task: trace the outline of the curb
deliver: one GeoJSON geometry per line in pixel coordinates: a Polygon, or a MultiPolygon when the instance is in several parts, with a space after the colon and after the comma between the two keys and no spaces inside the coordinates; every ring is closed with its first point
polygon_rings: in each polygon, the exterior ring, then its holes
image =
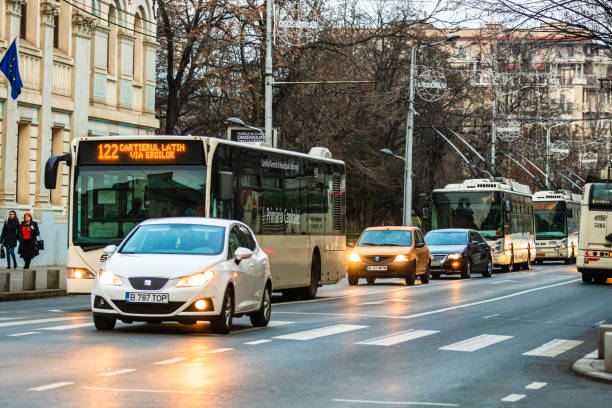
{"type": "Polygon", "coordinates": [[[600,382],[612,384],[612,373],[606,373],[604,370],[604,360],[593,359],[589,358],[584,358],[575,362],[572,366],[572,371],[575,373],[588,379],[600,382]]]}
{"type": "Polygon", "coordinates": [[[67,294],[65,289],[47,289],[45,290],[39,290],[16,292],[0,292],[0,302],[4,301],[21,300],[33,299],[42,298],[62,296],[66,296],[67,294]]]}

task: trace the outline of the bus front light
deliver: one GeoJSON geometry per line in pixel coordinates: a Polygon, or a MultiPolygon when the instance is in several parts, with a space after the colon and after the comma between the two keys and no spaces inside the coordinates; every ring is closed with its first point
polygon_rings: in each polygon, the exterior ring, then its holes
{"type": "Polygon", "coordinates": [[[67,277],[70,279],[94,279],[95,275],[90,271],[84,268],[67,268],[67,277]]]}
{"type": "Polygon", "coordinates": [[[492,249],[493,253],[500,254],[498,253],[503,253],[505,249],[504,246],[504,241],[503,239],[499,239],[493,244],[492,249]]]}
{"type": "Polygon", "coordinates": [[[567,246],[567,239],[564,239],[560,241],[557,246],[557,249],[565,249],[567,246]]]}

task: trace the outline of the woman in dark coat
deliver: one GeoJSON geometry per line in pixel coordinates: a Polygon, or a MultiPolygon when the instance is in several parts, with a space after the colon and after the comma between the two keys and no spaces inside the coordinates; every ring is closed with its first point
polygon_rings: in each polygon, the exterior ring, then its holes
{"type": "Polygon", "coordinates": [[[20,242],[19,253],[25,262],[24,269],[29,269],[31,259],[38,255],[39,252],[37,246],[37,237],[40,232],[37,223],[33,221],[30,213],[26,213],[24,216],[24,221],[21,223],[19,233],[20,242]]]}
{"type": "Polygon", "coordinates": [[[10,269],[11,265],[10,259],[12,257],[15,270],[17,267],[15,252],[15,248],[17,244],[19,238],[19,234],[20,224],[17,215],[15,211],[10,211],[8,219],[5,222],[3,226],[2,231],[0,238],[0,245],[6,248],[7,269],[10,269]]]}

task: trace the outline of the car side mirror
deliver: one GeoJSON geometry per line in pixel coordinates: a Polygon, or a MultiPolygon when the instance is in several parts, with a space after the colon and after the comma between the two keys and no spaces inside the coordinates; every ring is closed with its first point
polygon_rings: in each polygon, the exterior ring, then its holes
{"type": "Polygon", "coordinates": [[[107,255],[107,257],[109,257],[116,252],[117,248],[117,246],[115,245],[108,245],[103,249],[103,253],[107,255]]]}
{"type": "Polygon", "coordinates": [[[243,247],[240,247],[235,250],[234,255],[234,259],[237,265],[238,264],[242,261],[242,260],[251,258],[254,252],[247,248],[243,247]]]}
{"type": "Polygon", "coordinates": [[[572,218],[574,217],[573,213],[573,209],[569,208],[567,210],[567,216],[568,218],[572,218]]]}
{"type": "Polygon", "coordinates": [[[479,242],[476,240],[474,240],[470,242],[470,245],[478,245],[479,242]]]}
{"type": "Polygon", "coordinates": [[[425,244],[424,242],[418,242],[420,243],[415,243],[415,248],[422,248],[426,245],[425,244]]]}
{"type": "Polygon", "coordinates": [[[353,241],[349,241],[351,242],[347,242],[346,246],[348,247],[346,248],[354,248],[356,245],[357,244],[353,241]]]}

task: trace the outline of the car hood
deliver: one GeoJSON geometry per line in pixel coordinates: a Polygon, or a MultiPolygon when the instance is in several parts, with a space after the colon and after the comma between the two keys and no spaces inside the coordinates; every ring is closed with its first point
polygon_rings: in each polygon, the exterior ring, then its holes
{"type": "Polygon", "coordinates": [[[370,255],[391,255],[404,254],[410,251],[412,247],[388,246],[367,246],[365,247],[355,247],[352,251],[358,254],[367,256],[370,255]]]}
{"type": "Polygon", "coordinates": [[[116,253],[103,264],[102,268],[123,277],[133,277],[137,276],[146,277],[166,277],[172,279],[195,273],[201,272],[226,259],[223,255],[208,256],[204,255],[186,255],[164,254],[126,254],[116,253]]]}
{"type": "Polygon", "coordinates": [[[458,252],[459,253],[463,252],[466,247],[466,245],[428,245],[429,250],[431,254],[445,254],[458,252]]]}

